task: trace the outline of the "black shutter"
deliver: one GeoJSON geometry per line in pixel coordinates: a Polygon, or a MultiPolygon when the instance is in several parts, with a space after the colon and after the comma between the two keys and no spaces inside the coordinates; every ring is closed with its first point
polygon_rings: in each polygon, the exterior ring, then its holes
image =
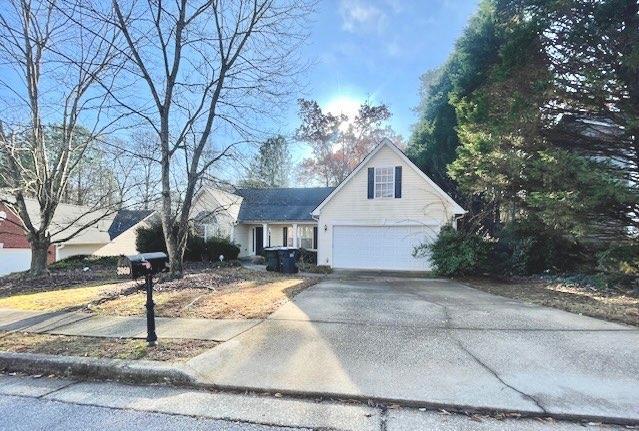
{"type": "Polygon", "coordinates": [[[318,228],[319,227],[315,226],[313,228],[313,249],[317,249],[318,239],[318,228]]]}
{"type": "Polygon", "coordinates": [[[402,196],[402,167],[400,166],[396,166],[395,169],[395,198],[401,198],[402,196]]]}
{"type": "Polygon", "coordinates": [[[288,236],[288,227],[283,227],[282,232],[283,230],[283,241],[282,245],[285,247],[288,246],[287,240],[288,236]]]}
{"type": "Polygon", "coordinates": [[[370,167],[372,168],[368,168],[368,199],[373,199],[374,197],[374,168],[370,167]]]}

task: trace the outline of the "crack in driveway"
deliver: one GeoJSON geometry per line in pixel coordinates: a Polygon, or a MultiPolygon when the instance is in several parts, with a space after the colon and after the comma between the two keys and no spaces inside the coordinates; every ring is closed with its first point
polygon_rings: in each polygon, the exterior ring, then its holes
{"type": "Polygon", "coordinates": [[[441,308],[444,318],[444,329],[448,330],[450,337],[458,347],[478,364],[496,378],[501,384],[518,393],[524,398],[532,402],[540,409],[542,413],[547,414],[548,412],[538,399],[531,395],[506,382],[496,371],[483,361],[467,347],[463,343],[454,333],[455,328],[452,325],[452,320],[447,306],[438,302],[425,300],[419,292],[412,288],[407,290],[413,295],[417,296],[421,300],[432,304],[441,308]]]}

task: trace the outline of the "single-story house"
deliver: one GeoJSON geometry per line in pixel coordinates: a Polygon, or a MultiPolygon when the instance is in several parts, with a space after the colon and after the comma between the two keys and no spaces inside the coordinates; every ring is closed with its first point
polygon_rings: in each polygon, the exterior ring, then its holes
{"type": "MultiPolygon", "coordinates": [[[[122,210],[114,214],[102,213],[89,207],[69,204],[59,204],[50,227],[53,241],[63,239],[80,230],[77,234],[65,241],[51,245],[48,251],[48,259],[50,263],[75,255],[91,254],[104,256],[137,253],[135,245],[135,230],[147,221],[154,211],[142,211],[122,210]]],[[[20,220],[7,205],[0,204],[0,275],[28,269],[31,261],[31,250],[25,231],[20,220]]],[[[37,201],[27,198],[26,205],[32,220],[37,226],[39,222],[39,207],[37,201]]]]}
{"type": "Polygon", "coordinates": [[[196,197],[194,204],[195,221],[204,232],[227,232],[230,239],[240,245],[240,257],[260,254],[264,247],[285,245],[317,251],[319,265],[327,265],[334,268],[394,270],[427,270],[431,268],[428,259],[414,257],[413,252],[416,246],[433,240],[445,224],[456,226],[456,221],[466,211],[410,161],[402,151],[388,140],[384,140],[372,150],[344,181],[336,187],[304,188],[237,189],[232,193],[209,187],[203,188],[196,197]]]}

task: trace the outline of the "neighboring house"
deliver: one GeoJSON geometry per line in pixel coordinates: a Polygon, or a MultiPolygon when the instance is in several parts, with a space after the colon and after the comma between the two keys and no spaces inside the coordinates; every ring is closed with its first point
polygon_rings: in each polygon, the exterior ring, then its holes
{"type": "Polygon", "coordinates": [[[207,229],[229,232],[229,237],[240,246],[240,257],[260,254],[264,247],[284,245],[316,250],[318,254],[318,264],[338,268],[394,270],[429,270],[429,259],[412,257],[415,246],[434,239],[442,226],[449,223],[456,227],[456,219],[466,212],[459,205],[422,172],[390,141],[384,139],[337,188],[297,188],[239,189],[232,193],[206,188],[198,194],[194,207],[201,212],[203,208],[219,216],[217,225],[210,225],[207,229]]]}
{"type": "Polygon", "coordinates": [[[100,256],[108,256],[131,255],[138,253],[136,245],[137,230],[141,227],[148,227],[156,211],[150,210],[119,210],[116,215],[107,231],[110,241],[94,252],[93,254],[100,256]]]}
{"type": "MultiPolygon", "coordinates": [[[[67,204],[60,204],[51,223],[52,241],[59,240],[75,234],[71,239],[50,246],[48,260],[51,263],[71,256],[89,254],[104,255],[135,254],[135,230],[151,215],[151,211],[121,211],[116,214],[99,213],[89,207],[67,204]]],[[[7,207],[0,203],[0,275],[28,269],[31,261],[31,249],[20,219],[7,207]]],[[[26,205],[32,220],[37,226],[39,222],[39,206],[35,200],[27,199],[26,205]]]]}
{"type": "Polygon", "coordinates": [[[190,214],[197,234],[207,239],[213,236],[228,238],[232,238],[235,223],[237,220],[242,198],[240,196],[212,187],[203,187],[195,197],[190,214]]]}

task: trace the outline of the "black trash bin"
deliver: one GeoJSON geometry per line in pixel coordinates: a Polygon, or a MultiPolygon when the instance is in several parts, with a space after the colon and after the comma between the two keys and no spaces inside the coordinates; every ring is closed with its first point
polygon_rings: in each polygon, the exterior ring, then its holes
{"type": "Polygon", "coordinates": [[[267,271],[279,271],[280,269],[279,254],[277,248],[265,248],[264,250],[266,262],[266,267],[267,271]]]}
{"type": "Polygon", "coordinates": [[[299,257],[299,250],[294,248],[283,247],[278,250],[279,260],[280,272],[290,274],[297,273],[299,270],[297,266],[297,261],[299,257]]]}

